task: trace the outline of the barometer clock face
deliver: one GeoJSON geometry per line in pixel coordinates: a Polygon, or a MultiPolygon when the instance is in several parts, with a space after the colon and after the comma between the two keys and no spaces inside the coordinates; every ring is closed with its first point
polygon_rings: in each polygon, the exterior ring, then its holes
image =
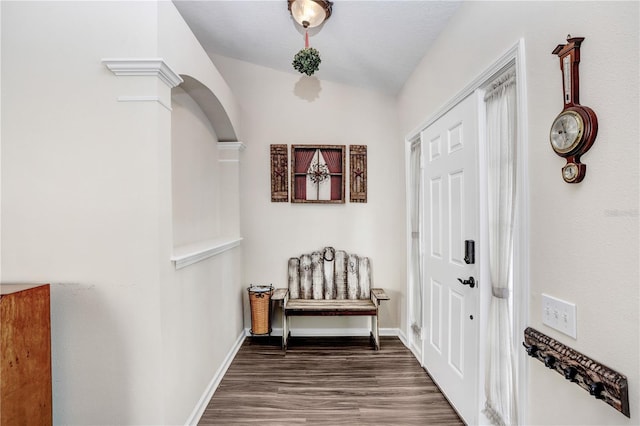
{"type": "Polygon", "coordinates": [[[550,140],[553,150],[560,155],[568,153],[574,150],[580,143],[583,139],[584,131],[584,122],[581,116],[577,113],[568,109],[559,114],[554,121],[551,127],[550,136],[550,140]]]}

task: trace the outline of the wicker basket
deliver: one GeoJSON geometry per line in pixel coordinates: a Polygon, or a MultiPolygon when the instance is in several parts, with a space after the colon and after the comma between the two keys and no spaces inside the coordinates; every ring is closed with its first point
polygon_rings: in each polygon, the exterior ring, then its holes
{"type": "Polygon", "coordinates": [[[252,335],[262,335],[271,334],[270,318],[271,302],[271,297],[273,293],[273,286],[256,286],[252,285],[248,289],[251,312],[251,319],[252,327],[250,331],[252,335]]]}

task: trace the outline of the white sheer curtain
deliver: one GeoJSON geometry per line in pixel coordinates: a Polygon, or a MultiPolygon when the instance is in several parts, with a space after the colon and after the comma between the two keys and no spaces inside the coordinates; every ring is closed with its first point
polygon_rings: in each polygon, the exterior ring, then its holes
{"type": "Polygon", "coordinates": [[[486,401],[484,413],[494,425],[516,425],[518,421],[517,417],[514,352],[512,339],[510,309],[511,277],[516,178],[516,99],[515,70],[508,71],[492,83],[485,96],[487,123],[488,191],[489,247],[489,258],[492,293],[489,312],[486,373],[485,384],[486,401]]]}
{"type": "Polygon", "coordinates": [[[421,162],[421,143],[419,139],[411,143],[410,160],[410,209],[411,231],[411,297],[412,301],[411,312],[411,322],[412,330],[420,336],[421,331],[423,314],[422,305],[422,268],[420,248],[421,198],[421,170],[420,166],[421,162]]]}

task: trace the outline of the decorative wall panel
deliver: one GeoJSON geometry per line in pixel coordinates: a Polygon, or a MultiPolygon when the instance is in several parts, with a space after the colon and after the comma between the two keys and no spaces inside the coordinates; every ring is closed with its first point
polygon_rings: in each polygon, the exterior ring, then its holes
{"type": "Polygon", "coordinates": [[[442,284],[432,279],[430,287],[431,297],[430,316],[431,314],[430,323],[430,342],[432,346],[438,353],[442,353],[442,344],[441,340],[442,334],[442,284]]]}
{"type": "Polygon", "coordinates": [[[430,190],[429,194],[432,198],[429,200],[430,216],[429,231],[431,256],[441,260],[443,255],[442,244],[442,229],[443,225],[442,214],[442,180],[440,176],[436,176],[430,182],[430,190]]]}
{"type": "Polygon", "coordinates": [[[350,202],[358,202],[367,203],[367,145],[350,145],[350,202]]]}
{"type": "Polygon", "coordinates": [[[448,337],[449,349],[448,354],[449,360],[449,365],[462,376],[464,376],[464,364],[463,360],[464,350],[464,312],[464,296],[456,292],[449,290],[449,318],[448,337]]]}
{"type": "Polygon", "coordinates": [[[465,172],[461,170],[449,175],[449,216],[448,220],[449,230],[449,258],[450,262],[459,266],[464,267],[464,249],[463,245],[465,232],[464,226],[468,219],[463,215],[466,211],[465,206],[465,172]]]}
{"type": "Polygon", "coordinates": [[[272,144],[270,147],[271,173],[271,202],[288,202],[288,148],[286,144],[272,144]]]}

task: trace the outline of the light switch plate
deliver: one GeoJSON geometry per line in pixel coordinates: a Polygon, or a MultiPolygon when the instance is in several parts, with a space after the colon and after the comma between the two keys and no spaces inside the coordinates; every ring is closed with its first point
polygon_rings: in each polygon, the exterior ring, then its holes
{"type": "Polygon", "coordinates": [[[542,294],[542,314],[543,324],[555,329],[575,339],[577,338],[577,327],[576,304],[562,300],[546,294],[542,294]]]}

